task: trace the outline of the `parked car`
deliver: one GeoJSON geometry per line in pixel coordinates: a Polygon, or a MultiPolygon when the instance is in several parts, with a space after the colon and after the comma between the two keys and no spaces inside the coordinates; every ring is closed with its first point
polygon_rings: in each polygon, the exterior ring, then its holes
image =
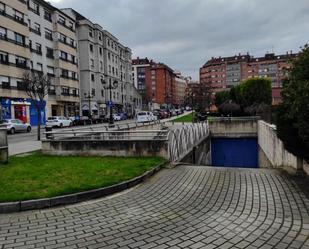
{"type": "Polygon", "coordinates": [[[125,120],[129,118],[128,117],[126,113],[119,113],[119,114],[121,118],[121,120],[125,120]]]}
{"type": "Polygon", "coordinates": [[[5,119],[4,121],[3,119],[1,123],[7,126],[7,131],[12,134],[14,134],[16,132],[31,132],[31,125],[28,123],[26,123],[18,119],[5,119]]]}
{"type": "Polygon", "coordinates": [[[120,114],[113,114],[113,117],[114,121],[121,121],[122,119],[120,114]]]}
{"type": "Polygon", "coordinates": [[[52,116],[54,117],[50,117],[47,119],[46,126],[49,127],[61,127],[59,128],[65,127],[69,127],[73,125],[73,122],[69,119],[65,117],[59,116],[52,116]]]}
{"type": "Polygon", "coordinates": [[[142,111],[137,114],[137,121],[138,123],[142,123],[151,122],[157,120],[157,116],[156,116],[151,112],[146,111],[142,111]]]}
{"type": "Polygon", "coordinates": [[[68,117],[70,118],[68,119],[72,121],[72,125],[74,125],[74,126],[78,124],[79,122],[80,117],[78,116],[70,116],[72,117],[68,117]]]}
{"type": "Polygon", "coordinates": [[[91,118],[90,120],[88,116],[80,116],[76,123],[76,125],[85,125],[90,124],[92,123],[91,118]]]}

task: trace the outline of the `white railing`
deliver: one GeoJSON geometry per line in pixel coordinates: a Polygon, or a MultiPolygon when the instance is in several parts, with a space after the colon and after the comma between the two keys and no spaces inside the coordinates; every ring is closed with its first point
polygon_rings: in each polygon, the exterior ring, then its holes
{"type": "Polygon", "coordinates": [[[206,122],[200,122],[202,123],[187,124],[169,131],[169,156],[171,162],[177,162],[191,150],[201,142],[209,136],[209,124],[206,122]]]}

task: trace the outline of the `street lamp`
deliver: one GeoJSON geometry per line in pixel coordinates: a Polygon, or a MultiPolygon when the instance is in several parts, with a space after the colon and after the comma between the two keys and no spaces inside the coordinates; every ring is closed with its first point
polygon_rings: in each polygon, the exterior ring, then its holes
{"type": "Polygon", "coordinates": [[[89,111],[88,116],[90,120],[92,115],[91,105],[91,101],[94,97],[89,91],[88,93],[84,93],[84,96],[86,100],[88,100],[89,107],[89,111]]]}
{"type": "Polygon", "coordinates": [[[118,87],[118,81],[116,80],[113,81],[113,84],[111,79],[109,79],[109,83],[107,84],[105,80],[102,79],[102,82],[104,89],[109,90],[109,101],[110,113],[109,124],[111,127],[114,123],[113,117],[112,100],[112,90],[117,89],[118,87]]]}

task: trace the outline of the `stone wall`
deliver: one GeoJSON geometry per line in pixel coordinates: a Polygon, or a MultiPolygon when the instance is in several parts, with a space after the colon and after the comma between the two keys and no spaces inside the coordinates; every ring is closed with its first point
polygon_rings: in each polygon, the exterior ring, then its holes
{"type": "Polygon", "coordinates": [[[258,121],[258,141],[261,151],[259,154],[260,157],[259,160],[262,164],[262,167],[266,167],[268,166],[263,164],[267,163],[267,159],[271,164],[267,167],[271,167],[277,168],[282,167],[291,167],[297,170],[303,168],[302,160],[290,153],[285,149],[282,141],[277,137],[276,128],[274,125],[271,125],[263,121],[258,121]]]}

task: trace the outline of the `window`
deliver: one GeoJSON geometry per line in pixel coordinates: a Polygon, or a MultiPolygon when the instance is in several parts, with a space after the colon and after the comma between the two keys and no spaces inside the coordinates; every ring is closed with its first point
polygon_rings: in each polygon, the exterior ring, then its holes
{"type": "Polygon", "coordinates": [[[62,87],[62,95],[68,96],[69,94],[69,88],[67,87],[62,87]]]}
{"type": "Polygon", "coordinates": [[[52,48],[46,47],[46,57],[51,58],[53,59],[54,57],[54,53],[52,48]]]}
{"type": "Polygon", "coordinates": [[[52,20],[51,14],[48,10],[44,10],[44,19],[47,20],[51,22],[52,20]]]}
{"type": "Polygon", "coordinates": [[[70,37],[70,45],[73,47],[75,47],[75,43],[74,39],[71,39],[70,37]]]}
{"type": "Polygon", "coordinates": [[[52,31],[48,29],[45,29],[45,38],[52,41],[53,40],[52,35],[52,31]]]}
{"type": "Polygon", "coordinates": [[[95,82],[93,81],[95,81],[95,77],[94,74],[91,74],[91,81],[95,82]]]}
{"type": "Polygon", "coordinates": [[[15,20],[19,21],[17,22],[22,22],[23,24],[24,20],[24,14],[16,10],[14,10],[14,16],[15,20]]]}
{"type": "Polygon", "coordinates": [[[102,72],[103,68],[103,63],[104,62],[100,61],[100,69],[102,72]]]}
{"type": "Polygon", "coordinates": [[[90,52],[93,52],[93,45],[91,44],[89,45],[90,49],[90,52]]]}
{"type": "Polygon", "coordinates": [[[24,36],[17,33],[15,33],[15,39],[16,43],[23,45],[25,45],[25,37],[24,36]]]}
{"type": "Polygon", "coordinates": [[[101,96],[104,97],[104,90],[101,90],[101,96]]]}
{"type": "Polygon", "coordinates": [[[92,59],[90,59],[90,64],[93,69],[94,66],[94,60],[92,59]]]}
{"type": "Polygon", "coordinates": [[[54,67],[48,66],[47,67],[47,74],[52,75],[54,75],[54,67]]]}
{"type": "Polygon", "coordinates": [[[26,66],[26,59],[22,57],[18,57],[18,55],[15,60],[16,66],[24,68],[26,68],[27,64],[26,66]]]}
{"type": "Polygon", "coordinates": [[[63,25],[65,25],[65,18],[61,16],[59,16],[59,18],[58,22],[63,25]]]}
{"type": "Polygon", "coordinates": [[[109,73],[111,73],[111,65],[109,65],[109,73]]]}
{"type": "Polygon", "coordinates": [[[29,9],[33,12],[39,15],[40,14],[39,9],[39,5],[33,2],[34,1],[29,1],[28,4],[29,9]]]}
{"type": "Polygon", "coordinates": [[[77,77],[76,72],[72,72],[72,77],[73,79],[77,79],[77,77]]]}
{"type": "Polygon", "coordinates": [[[41,63],[37,63],[37,70],[39,71],[43,71],[43,65],[41,63]]]}
{"type": "Polygon", "coordinates": [[[36,44],[36,48],[35,48],[37,52],[41,53],[42,51],[41,44],[37,43],[36,44]]]}
{"type": "Polygon", "coordinates": [[[0,81],[2,84],[2,88],[6,89],[10,89],[10,78],[5,76],[0,76],[0,81]]]}
{"type": "Polygon", "coordinates": [[[72,55],[71,56],[71,61],[72,63],[76,63],[76,57],[72,55]]]}
{"type": "Polygon", "coordinates": [[[0,36],[1,38],[5,38],[7,34],[7,30],[4,28],[0,27],[0,36]]]}
{"type": "Polygon", "coordinates": [[[34,23],[34,29],[39,35],[41,32],[41,25],[37,23],[34,23]]]}
{"type": "Polygon", "coordinates": [[[0,63],[3,64],[7,64],[9,62],[8,57],[8,53],[0,51],[0,63]]]}
{"type": "Polygon", "coordinates": [[[66,36],[60,33],[60,35],[59,40],[64,43],[66,43],[66,36]]]}
{"type": "Polygon", "coordinates": [[[89,36],[92,37],[93,37],[93,31],[90,27],[89,32],[89,36]]]}
{"type": "Polygon", "coordinates": [[[74,28],[74,23],[70,21],[69,22],[69,27],[72,31],[74,28]]]}
{"type": "Polygon", "coordinates": [[[0,3],[0,11],[1,13],[5,13],[5,5],[2,3],[0,3]]]}
{"type": "Polygon", "coordinates": [[[77,89],[73,89],[72,92],[73,97],[74,96],[78,96],[77,91],[77,89]]]}
{"type": "Polygon", "coordinates": [[[65,69],[62,69],[62,77],[64,77],[68,78],[69,76],[69,71],[65,69]]]}
{"type": "Polygon", "coordinates": [[[95,96],[95,89],[92,88],[92,95],[95,96]]]}
{"type": "Polygon", "coordinates": [[[67,60],[68,54],[65,52],[61,51],[60,56],[61,59],[66,60],[67,60]]]}
{"type": "Polygon", "coordinates": [[[99,50],[100,55],[104,54],[103,53],[102,50],[103,52],[102,47],[100,47],[99,50]]]}
{"type": "Polygon", "coordinates": [[[99,33],[98,37],[99,35],[99,40],[102,41],[102,33],[100,31],[99,33]]]}
{"type": "Polygon", "coordinates": [[[109,51],[108,53],[108,59],[110,60],[111,59],[111,55],[109,51]]]}

